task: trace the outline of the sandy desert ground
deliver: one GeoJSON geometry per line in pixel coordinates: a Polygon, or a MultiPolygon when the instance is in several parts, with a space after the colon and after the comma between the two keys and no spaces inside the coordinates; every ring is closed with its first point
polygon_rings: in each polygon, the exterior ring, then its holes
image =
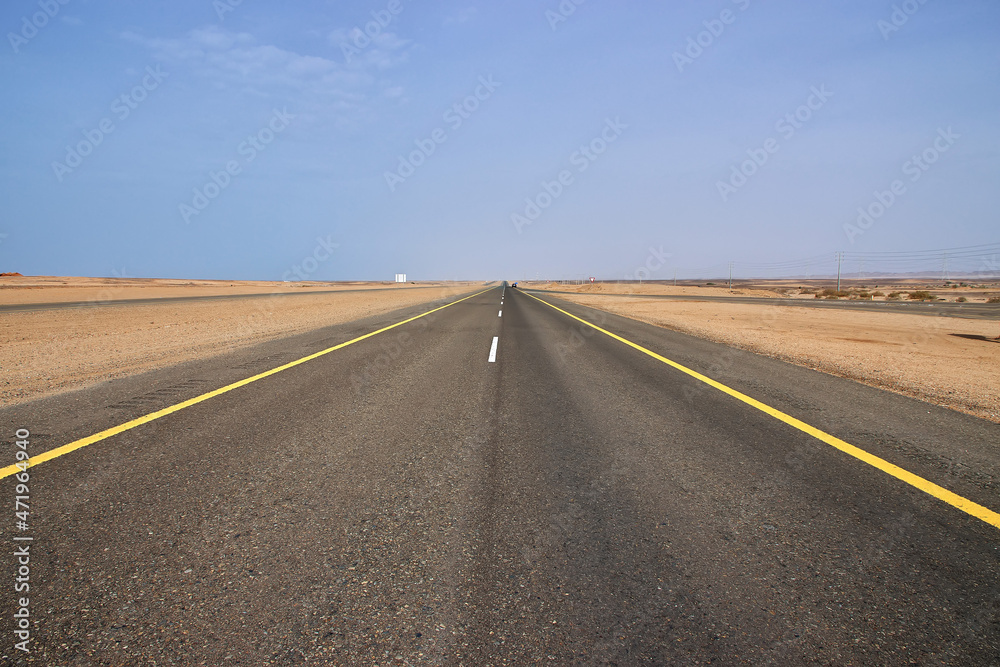
{"type": "MultiPolygon", "coordinates": [[[[399,290],[391,283],[300,283],[188,281],[99,278],[5,278],[0,278],[0,304],[86,302],[82,308],[0,313],[0,404],[10,404],[249,346],[260,342],[472,291],[479,283],[408,284],[399,290]],[[297,296],[119,305],[110,302],[138,298],[296,293],[297,296]],[[378,291],[349,291],[375,287],[378,291]]],[[[553,284],[527,286],[579,292],[562,298],[881,387],[1000,422],[1000,322],[878,313],[732,303],[643,299],[643,294],[674,294],[778,297],[788,285],[743,286],[731,291],[723,287],[618,284],[572,285],[553,284]],[[634,298],[600,296],[610,292],[635,294],[634,298]]],[[[985,302],[991,291],[980,289],[974,297],[985,302]]]]}
{"type": "MultiPolygon", "coordinates": [[[[1000,321],[977,320],[892,313],[870,313],[853,310],[819,309],[710,301],[679,301],[643,298],[642,294],[674,294],[729,295],[727,288],[618,284],[569,286],[552,283],[536,285],[543,289],[575,291],[573,295],[559,294],[560,298],[723,343],[911,396],[1000,423],[1000,321]],[[599,296],[612,293],[639,293],[633,298],[599,296]]],[[[733,296],[769,296],[779,294],[775,289],[734,289],[733,296]]]]}
{"type": "Polygon", "coordinates": [[[409,289],[440,285],[439,283],[345,282],[313,282],[185,280],[126,278],[26,276],[2,276],[0,280],[0,305],[89,301],[97,305],[106,302],[133,299],[166,298],[174,297],[318,292],[363,289],[409,289]]]}
{"type": "Polygon", "coordinates": [[[564,283],[527,281],[522,285],[527,287],[593,294],[612,293],[618,294],[707,296],[810,299],[825,298],[844,300],[907,301],[910,294],[924,292],[936,301],[953,302],[985,303],[992,299],[1000,299],[1000,282],[994,280],[972,283],[961,281],[947,282],[910,279],[889,281],[845,279],[841,286],[843,296],[828,294],[836,291],[836,283],[826,280],[786,280],[736,281],[731,291],[725,284],[714,282],[682,282],[675,286],[666,281],[641,283],[629,282],[564,283]]]}
{"type": "Polygon", "coordinates": [[[63,309],[0,313],[0,405],[8,405],[199,358],[205,358],[270,340],[472,291],[482,283],[415,284],[392,290],[393,283],[220,283],[212,281],[169,281],[126,279],[22,279],[0,278],[0,304],[50,303],[67,301],[88,302],[84,307],[63,309]],[[238,294],[281,294],[291,291],[304,292],[295,296],[175,302],[134,305],[112,305],[108,303],[125,299],[238,294]],[[10,285],[18,280],[31,285],[22,289],[10,285]],[[306,294],[333,289],[344,293],[306,294]],[[349,292],[372,286],[379,291],[349,292]]]}

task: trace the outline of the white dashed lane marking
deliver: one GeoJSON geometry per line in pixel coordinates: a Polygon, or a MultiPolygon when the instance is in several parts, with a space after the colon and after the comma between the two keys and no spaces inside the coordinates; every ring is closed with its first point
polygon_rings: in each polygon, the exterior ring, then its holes
{"type": "Polygon", "coordinates": [[[493,337],[493,339],[488,361],[493,364],[496,360],[496,358],[498,343],[498,337],[493,337]]]}

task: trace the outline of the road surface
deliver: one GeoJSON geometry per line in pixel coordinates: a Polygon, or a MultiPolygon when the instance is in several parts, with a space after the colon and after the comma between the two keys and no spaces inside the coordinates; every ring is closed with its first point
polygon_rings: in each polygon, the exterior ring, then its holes
{"type": "Polygon", "coordinates": [[[496,287],[407,322],[431,307],[412,308],[0,411],[8,462],[15,461],[15,430],[25,428],[32,457],[75,442],[70,451],[29,468],[30,519],[24,532],[14,526],[15,476],[0,481],[10,512],[3,525],[5,585],[0,626],[5,664],[73,665],[518,664],[857,664],[988,665],[1000,662],[1000,529],[993,512],[1000,508],[1000,426],[856,383],[558,300],[496,287]],[[15,545],[30,544],[30,655],[15,649],[15,545]],[[944,502],[926,488],[958,494],[944,502]],[[851,455],[828,442],[861,448],[851,455]]]}

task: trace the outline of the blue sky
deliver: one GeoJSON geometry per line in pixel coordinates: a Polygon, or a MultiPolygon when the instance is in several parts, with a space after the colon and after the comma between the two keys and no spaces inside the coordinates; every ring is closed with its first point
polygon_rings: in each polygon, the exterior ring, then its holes
{"type": "Polygon", "coordinates": [[[300,277],[319,280],[386,279],[405,271],[412,279],[491,279],[625,277],[653,265],[652,279],[731,261],[762,264],[834,254],[958,247],[997,241],[1000,170],[1000,4],[993,1],[819,2],[732,0],[692,3],[572,1],[486,3],[389,1],[276,3],[259,0],[138,1],[17,0],[0,8],[2,80],[0,270],[34,274],[279,280],[297,266],[300,277]]]}

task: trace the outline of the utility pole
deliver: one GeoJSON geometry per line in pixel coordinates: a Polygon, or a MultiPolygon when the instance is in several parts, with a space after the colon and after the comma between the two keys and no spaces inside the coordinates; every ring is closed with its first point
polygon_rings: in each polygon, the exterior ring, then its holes
{"type": "Polygon", "coordinates": [[[838,267],[837,272],[837,291],[840,292],[841,290],[841,265],[843,253],[838,251],[836,255],[838,267]]]}
{"type": "Polygon", "coordinates": [[[733,262],[729,262],[729,291],[732,291],[732,284],[733,262]]]}
{"type": "Polygon", "coordinates": [[[674,272],[674,276],[673,283],[675,287],[677,284],[677,272],[675,268],[674,272]]]}

